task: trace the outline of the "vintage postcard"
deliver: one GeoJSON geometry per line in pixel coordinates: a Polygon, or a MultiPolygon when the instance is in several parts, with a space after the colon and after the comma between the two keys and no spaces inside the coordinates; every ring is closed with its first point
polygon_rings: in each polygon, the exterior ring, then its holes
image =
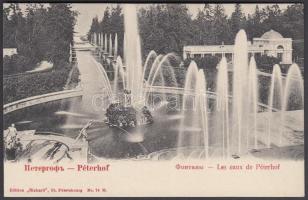
{"type": "Polygon", "coordinates": [[[305,196],[304,171],[304,3],[261,3],[221,3],[126,4],[95,3],[3,3],[3,85],[4,197],[119,197],[123,196],[140,197],[198,197],[301,197],[305,196]]]}

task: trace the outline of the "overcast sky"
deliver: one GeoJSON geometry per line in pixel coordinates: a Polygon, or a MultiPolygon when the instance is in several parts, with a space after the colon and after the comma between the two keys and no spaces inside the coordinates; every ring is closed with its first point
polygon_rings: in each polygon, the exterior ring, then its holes
{"type": "MultiPolygon", "coordinates": [[[[73,9],[79,12],[75,29],[75,31],[82,35],[86,34],[89,30],[92,20],[95,16],[98,16],[99,20],[101,20],[103,16],[104,11],[108,5],[110,7],[116,6],[116,4],[96,3],[73,3],[72,5],[73,9]]],[[[189,11],[193,16],[193,17],[197,15],[198,10],[203,8],[204,4],[187,4],[189,11]]],[[[242,7],[243,11],[246,15],[254,13],[255,8],[257,4],[242,4],[242,7]]],[[[226,14],[229,15],[234,11],[234,4],[221,4],[224,6],[226,14]]],[[[280,8],[282,9],[286,9],[286,7],[291,4],[279,4],[280,8]]],[[[258,5],[260,9],[265,7],[268,5],[274,5],[272,4],[258,4],[258,5]]],[[[139,7],[143,7],[149,5],[147,4],[138,4],[139,7]]],[[[21,4],[21,8],[25,8],[25,4],[21,4]]],[[[4,4],[5,7],[8,4],[4,4]]]]}

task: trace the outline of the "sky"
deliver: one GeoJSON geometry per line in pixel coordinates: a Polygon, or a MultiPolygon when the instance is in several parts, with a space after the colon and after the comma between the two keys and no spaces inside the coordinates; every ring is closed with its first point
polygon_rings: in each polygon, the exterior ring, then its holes
{"type": "MultiPolygon", "coordinates": [[[[108,5],[110,7],[116,6],[116,4],[98,3],[73,3],[72,6],[73,10],[78,11],[79,13],[76,24],[75,29],[78,35],[84,35],[89,31],[92,20],[95,16],[98,16],[99,20],[101,20],[103,16],[104,11],[108,5]]],[[[187,4],[190,13],[194,18],[198,12],[198,10],[203,8],[204,4],[187,4]]],[[[242,9],[243,11],[246,15],[254,13],[255,8],[257,4],[240,4],[242,5],[242,9]]],[[[236,4],[221,4],[224,6],[225,12],[227,15],[231,15],[231,14],[234,10],[234,5],[236,4]]],[[[282,10],[287,8],[288,4],[278,4],[282,10]]],[[[258,4],[259,8],[261,9],[267,6],[268,5],[274,5],[272,4],[258,4]]],[[[138,4],[138,7],[144,7],[148,5],[149,4],[138,4]]],[[[25,4],[20,4],[22,9],[26,8],[25,4]]],[[[8,5],[4,4],[4,7],[8,5]]]]}
{"type": "MultiPolygon", "coordinates": [[[[89,30],[92,20],[95,16],[98,16],[99,20],[101,20],[103,16],[104,11],[108,5],[110,7],[115,6],[115,4],[109,4],[99,3],[100,4],[95,3],[91,4],[87,3],[89,4],[72,4],[73,9],[79,12],[79,15],[77,19],[77,23],[75,29],[75,31],[82,35],[86,34],[89,30]]],[[[195,17],[198,11],[198,10],[203,8],[204,4],[187,4],[190,13],[194,17],[195,17]]],[[[255,8],[257,4],[242,4],[242,7],[243,11],[246,15],[254,13],[255,8]]],[[[229,15],[234,11],[234,4],[222,4],[224,7],[226,14],[229,15]]],[[[267,6],[268,5],[274,5],[272,4],[258,4],[259,8],[261,9],[267,6]]],[[[282,9],[286,9],[289,4],[279,4],[280,8],[282,9]]],[[[146,4],[137,5],[140,6],[146,6],[146,4]]]]}

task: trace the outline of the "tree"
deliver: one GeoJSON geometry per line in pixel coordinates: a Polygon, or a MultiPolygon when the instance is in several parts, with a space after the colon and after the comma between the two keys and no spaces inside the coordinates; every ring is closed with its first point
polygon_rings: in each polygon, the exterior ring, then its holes
{"type": "Polygon", "coordinates": [[[264,27],[262,23],[263,23],[265,16],[260,10],[257,4],[255,10],[255,11],[253,15],[248,15],[247,23],[246,28],[247,33],[249,41],[250,40],[252,40],[252,38],[257,37],[259,37],[267,30],[266,27],[264,27]]]}
{"type": "Polygon", "coordinates": [[[3,10],[3,47],[6,48],[16,48],[15,35],[15,31],[16,27],[14,25],[10,16],[10,14],[12,6],[8,6],[10,7],[4,7],[3,10]]]}
{"type": "Polygon", "coordinates": [[[71,10],[71,5],[66,3],[52,3],[48,9],[47,14],[46,29],[48,33],[48,38],[46,38],[49,42],[50,47],[48,53],[47,51],[46,60],[53,62],[57,66],[64,62],[68,62],[70,54],[70,47],[73,43],[74,28],[76,20],[77,13],[71,10]]]}
{"type": "Polygon", "coordinates": [[[100,29],[97,31],[104,32],[106,34],[107,34],[111,33],[112,25],[113,25],[115,24],[111,24],[111,19],[110,10],[108,6],[107,7],[106,9],[105,9],[103,18],[100,24],[100,29]]]}
{"type": "Polygon", "coordinates": [[[185,45],[194,44],[195,29],[191,17],[188,12],[186,5],[178,4],[168,4],[166,5],[156,4],[150,6],[146,9],[142,9],[139,15],[140,32],[142,43],[143,49],[145,53],[142,55],[147,55],[149,51],[154,50],[158,53],[165,54],[171,52],[175,52],[182,55],[183,46],[185,45]]]}
{"type": "Polygon", "coordinates": [[[267,31],[271,29],[273,29],[279,32],[282,32],[281,22],[282,18],[282,12],[278,4],[274,4],[276,5],[268,6],[262,10],[263,14],[264,15],[266,16],[263,21],[262,24],[266,29],[267,31]]]}
{"type": "Polygon", "coordinates": [[[288,6],[284,13],[283,14],[282,18],[284,23],[281,24],[283,31],[285,37],[289,37],[293,39],[293,49],[294,49],[293,53],[293,57],[298,58],[303,58],[304,56],[304,8],[303,4],[293,4],[295,5],[288,6]]]}
{"type": "Polygon", "coordinates": [[[241,4],[237,4],[239,3],[235,4],[235,9],[231,16],[229,20],[229,24],[231,33],[231,38],[235,38],[235,37],[237,33],[240,29],[244,29],[246,25],[246,18],[243,12],[242,11],[241,4]]]}
{"type": "Polygon", "coordinates": [[[226,16],[225,11],[222,5],[221,4],[217,4],[214,6],[213,13],[212,29],[211,34],[213,35],[213,39],[212,44],[220,44],[223,42],[226,44],[232,44],[234,39],[233,39],[229,33],[230,33],[230,29],[228,25],[227,14],[226,16]]]}
{"type": "MultiPolygon", "coordinates": [[[[123,56],[123,48],[124,30],[124,17],[122,13],[122,9],[119,4],[117,6],[112,8],[110,19],[110,24],[111,24],[110,28],[110,32],[113,33],[113,38],[117,33],[118,43],[118,54],[122,56],[123,56]]],[[[114,38],[112,39],[114,40],[116,38],[114,38]]]]}
{"type": "MultiPolygon", "coordinates": [[[[4,31],[4,38],[8,40],[5,46],[12,47],[16,46],[19,58],[14,60],[27,61],[27,67],[34,67],[35,64],[43,60],[47,60],[54,63],[56,67],[61,65],[60,63],[69,61],[70,51],[70,47],[73,43],[73,37],[75,20],[77,13],[71,10],[70,4],[60,3],[53,3],[47,8],[42,4],[26,4],[25,14],[23,14],[18,3],[11,3],[8,7],[4,8],[3,16],[4,20],[4,28],[8,31],[4,31]],[[28,63],[29,59],[32,64],[28,63]]],[[[20,72],[22,72],[22,68],[18,70],[20,72]]]]}

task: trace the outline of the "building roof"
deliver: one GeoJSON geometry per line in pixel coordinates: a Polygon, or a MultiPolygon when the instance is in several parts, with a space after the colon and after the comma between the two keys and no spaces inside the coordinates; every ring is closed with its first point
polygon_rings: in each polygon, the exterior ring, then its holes
{"type": "MultiPolygon", "coordinates": [[[[200,54],[205,53],[218,53],[222,52],[229,53],[233,53],[234,49],[234,45],[205,45],[201,46],[201,45],[199,46],[184,46],[184,51],[187,52],[194,52],[195,54],[199,52],[200,54]]],[[[259,47],[258,45],[254,45],[249,42],[248,43],[248,51],[255,51],[259,52],[263,51],[263,47],[259,47]]]]}
{"type": "Polygon", "coordinates": [[[271,29],[270,31],[264,33],[261,37],[263,39],[280,39],[284,37],[278,32],[271,29]]]}
{"type": "Polygon", "coordinates": [[[184,51],[195,51],[193,52],[197,51],[204,52],[204,51],[209,52],[219,52],[224,51],[228,52],[228,51],[232,52],[234,47],[234,45],[200,45],[196,46],[184,46],[184,51]]]}

